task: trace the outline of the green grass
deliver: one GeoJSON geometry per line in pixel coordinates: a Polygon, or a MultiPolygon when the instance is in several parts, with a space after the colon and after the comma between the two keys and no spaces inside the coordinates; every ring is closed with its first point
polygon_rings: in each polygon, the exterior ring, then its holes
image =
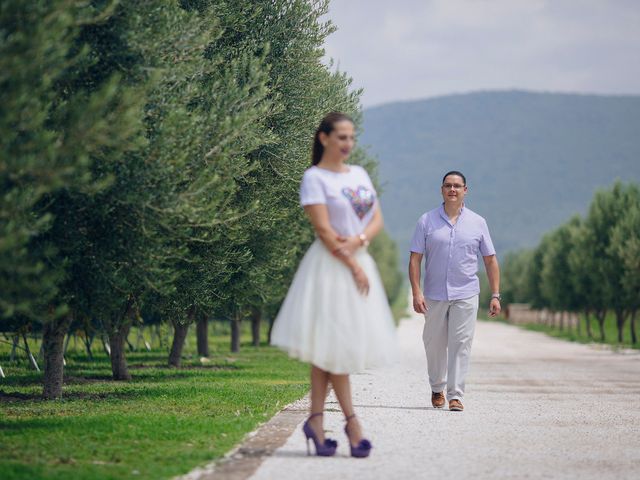
{"type": "MultiPolygon", "coordinates": [[[[600,332],[598,324],[595,317],[591,316],[591,326],[593,337],[592,339],[587,335],[586,322],[584,315],[579,315],[580,325],[579,332],[577,328],[567,329],[566,327],[562,330],[558,327],[532,323],[521,325],[520,326],[528,330],[536,331],[545,333],[553,337],[575,342],[584,343],[603,343],[611,346],[615,348],[629,348],[640,349],[640,343],[632,344],[630,331],[629,320],[626,323],[623,332],[623,343],[618,343],[618,331],[616,325],[614,313],[609,312],[604,322],[605,342],[600,342],[600,332]]],[[[636,328],[640,330],[640,323],[637,318],[636,323],[636,328]]],[[[501,317],[496,320],[506,322],[505,319],[501,317]]],[[[486,317],[482,320],[490,320],[486,317]]]]}
{"type": "Polygon", "coordinates": [[[245,335],[240,354],[230,354],[228,337],[218,330],[211,338],[211,360],[203,364],[195,354],[195,337],[191,334],[181,370],[166,367],[168,352],[158,347],[150,352],[127,352],[133,378],[131,382],[112,382],[109,360],[95,345],[95,359],[91,362],[80,350],[68,353],[63,400],[51,402],[40,401],[41,375],[28,369],[25,359],[10,364],[7,345],[0,346],[0,363],[8,376],[0,381],[0,476],[3,480],[20,479],[58,479],[169,478],[220,457],[232,448],[248,433],[277,413],[283,406],[303,396],[308,389],[308,367],[269,346],[251,347],[245,335]]]}

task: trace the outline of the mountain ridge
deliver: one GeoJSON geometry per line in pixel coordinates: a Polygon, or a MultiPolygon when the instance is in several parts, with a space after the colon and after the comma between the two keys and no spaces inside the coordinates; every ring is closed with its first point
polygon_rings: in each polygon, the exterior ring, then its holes
{"type": "Polygon", "coordinates": [[[365,109],[363,113],[363,130],[359,141],[379,160],[379,178],[383,186],[382,202],[386,225],[404,259],[415,223],[421,214],[439,205],[441,176],[448,170],[460,170],[466,175],[469,187],[467,206],[487,219],[499,254],[516,249],[535,246],[543,234],[568,220],[573,214],[585,214],[595,190],[608,187],[617,179],[639,182],[640,178],[640,95],[609,95],[508,90],[463,93],[411,101],[393,102],[365,109]]]}

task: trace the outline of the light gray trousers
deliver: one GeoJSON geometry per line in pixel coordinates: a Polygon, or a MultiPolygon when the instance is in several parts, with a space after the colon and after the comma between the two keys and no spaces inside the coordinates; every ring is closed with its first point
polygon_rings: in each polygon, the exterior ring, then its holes
{"type": "Polygon", "coordinates": [[[478,295],[466,299],[447,301],[426,300],[428,309],[425,315],[425,323],[423,333],[423,340],[427,358],[429,382],[433,392],[443,392],[446,386],[448,400],[456,399],[463,400],[466,375],[468,371],[471,349],[477,316],[478,306],[478,295]]]}

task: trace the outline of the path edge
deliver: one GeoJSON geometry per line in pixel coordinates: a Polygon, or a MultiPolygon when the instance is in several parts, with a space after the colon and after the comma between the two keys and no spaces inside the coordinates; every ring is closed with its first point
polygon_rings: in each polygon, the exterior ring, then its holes
{"type": "Polygon", "coordinates": [[[239,444],[221,458],[203,466],[197,467],[186,474],[174,477],[174,480],[246,480],[256,471],[265,459],[269,457],[286,442],[299,424],[307,417],[310,399],[308,393],[305,396],[287,405],[268,421],[260,426],[255,430],[247,434],[239,444]]]}

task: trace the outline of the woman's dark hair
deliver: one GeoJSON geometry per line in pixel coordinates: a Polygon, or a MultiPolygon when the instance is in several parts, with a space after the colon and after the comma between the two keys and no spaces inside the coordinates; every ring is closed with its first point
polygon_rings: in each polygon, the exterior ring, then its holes
{"type": "Polygon", "coordinates": [[[444,182],[447,176],[452,175],[460,176],[462,178],[463,182],[463,183],[466,187],[466,179],[464,175],[461,172],[457,171],[448,171],[444,176],[442,182],[444,185],[444,182]]]}
{"type": "Polygon", "coordinates": [[[314,138],[312,154],[312,165],[317,165],[320,161],[323,154],[324,148],[319,139],[320,132],[322,132],[328,135],[333,131],[336,123],[343,121],[348,121],[352,123],[354,122],[348,115],[338,112],[331,112],[324,117],[316,131],[314,138]]]}

